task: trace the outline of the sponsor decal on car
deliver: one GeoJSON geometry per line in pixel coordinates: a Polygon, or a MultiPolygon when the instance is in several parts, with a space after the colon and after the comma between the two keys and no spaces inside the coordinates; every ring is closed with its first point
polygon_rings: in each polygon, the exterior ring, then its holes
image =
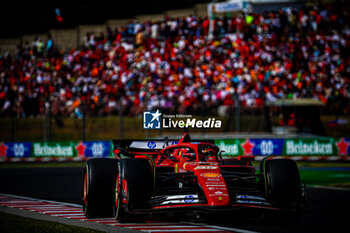
{"type": "Polygon", "coordinates": [[[272,205],[269,203],[267,203],[265,198],[257,196],[245,195],[236,195],[236,201],[237,203],[246,204],[264,205],[272,205]]]}
{"type": "Polygon", "coordinates": [[[227,190],[227,188],[225,187],[208,187],[208,190],[227,190]]]}
{"type": "Polygon", "coordinates": [[[149,147],[147,148],[154,149],[156,148],[156,142],[152,141],[149,141],[147,145],[149,147]]]}
{"type": "Polygon", "coordinates": [[[221,191],[217,191],[214,193],[209,194],[210,197],[217,196],[221,197],[225,196],[229,196],[230,195],[221,191]]]}
{"type": "Polygon", "coordinates": [[[177,195],[167,196],[165,202],[164,200],[161,204],[163,205],[174,204],[180,204],[187,203],[185,204],[193,203],[197,203],[199,202],[198,195],[196,194],[192,194],[188,195],[177,195]]]}
{"type": "Polygon", "coordinates": [[[225,186],[225,183],[223,182],[207,182],[205,183],[207,186],[214,185],[220,185],[225,186]]]}
{"type": "Polygon", "coordinates": [[[224,185],[214,184],[216,185],[206,185],[209,187],[227,187],[224,185]]]}
{"type": "Polygon", "coordinates": [[[218,166],[196,166],[198,167],[194,168],[194,170],[207,170],[214,169],[218,169],[218,166]]]}
{"type": "Polygon", "coordinates": [[[193,203],[195,200],[194,196],[190,195],[188,195],[184,197],[184,202],[187,203],[193,203]]]}
{"type": "Polygon", "coordinates": [[[221,177],[221,175],[217,173],[202,173],[201,175],[202,177],[211,178],[217,178],[221,177]]]}
{"type": "MultiPolygon", "coordinates": [[[[144,140],[146,141],[133,141],[130,145],[129,147],[131,148],[146,149],[163,149],[165,141],[148,141],[144,140]]],[[[174,145],[178,144],[178,141],[168,141],[168,145],[174,145]]]]}
{"type": "Polygon", "coordinates": [[[222,180],[219,179],[214,179],[216,178],[212,179],[214,178],[208,178],[207,181],[212,182],[219,182],[222,180]]]}

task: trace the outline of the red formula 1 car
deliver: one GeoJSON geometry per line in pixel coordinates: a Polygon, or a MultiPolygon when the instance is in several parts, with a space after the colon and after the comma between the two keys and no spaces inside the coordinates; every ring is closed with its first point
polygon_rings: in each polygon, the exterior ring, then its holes
{"type": "Polygon", "coordinates": [[[189,134],[185,133],[179,141],[173,141],[168,139],[153,141],[114,140],[114,151],[116,158],[95,158],[87,161],[84,172],[83,199],[84,214],[89,218],[106,217],[114,217],[119,221],[131,221],[136,214],[165,211],[193,213],[216,211],[232,211],[246,209],[263,210],[268,212],[289,213],[294,214],[303,206],[305,198],[305,190],[300,181],[298,168],[293,160],[284,159],[262,160],[259,174],[251,163],[253,156],[238,156],[237,158],[223,159],[217,146],[207,141],[191,141],[189,134]]]}

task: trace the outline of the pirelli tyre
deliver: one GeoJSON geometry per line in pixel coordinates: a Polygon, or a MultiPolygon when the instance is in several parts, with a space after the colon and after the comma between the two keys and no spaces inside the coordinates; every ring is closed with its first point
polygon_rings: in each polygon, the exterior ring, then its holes
{"type": "Polygon", "coordinates": [[[265,213],[266,221],[277,221],[289,223],[293,223],[298,219],[300,210],[301,202],[301,187],[299,173],[298,168],[296,164],[293,160],[287,159],[277,159],[273,160],[267,160],[265,163],[264,175],[265,179],[265,191],[267,200],[275,207],[281,208],[283,211],[274,211],[265,213]]]}
{"type": "Polygon", "coordinates": [[[287,159],[277,159],[266,161],[264,174],[265,176],[265,183],[266,193],[268,200],[274,204],[275,206],[287,209],[293,209],[297,207],[300,203],[301,199],[300,180],[298,168],[296,164],[293,160],[287,159]]]}
{"type": "Polygon", "coordinates": [[[116,180],[118,172],[118,160],[110,158],[94,158],[88,160],[85,165],[84,171],[83,192],[83,207],[84,215],[88,218],[113,217],[115,214],[115,190],[116,180]]]}
{"type": "Polygon", "coordinates": [[[128,158],[120,160],[119,165],[118,163],[119,171],[117,177],[115,199],[116,209],[116,217],[117,221],[121,222],[125,222],[132,221],[139,217],[141,216],[134,213],[138,211],[148,207],[148,201],[149,201],[154,189],[154,174],[151,166],[149,161],[145,159],[140,159],[128,158]]]}

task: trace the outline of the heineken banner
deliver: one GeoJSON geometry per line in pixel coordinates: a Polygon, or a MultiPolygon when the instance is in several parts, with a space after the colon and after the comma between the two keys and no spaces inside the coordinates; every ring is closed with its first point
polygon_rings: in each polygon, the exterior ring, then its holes
{"type": "Polygon", "coordinates": [[[307,156],[332,156],[336,155],[345,156],[350,155],[350,138],[328,138],[324,139],[285,139],[283,155],[292,156],[296,156],[300,155],[307,156]]]}
{"type": "Polygon", "coordinates": [[[77,151],[75,148],[78,144],[74,142],[41,142],[39,143],[33,143],[32,152],[32,157],[76,157],[77,155],[77,151]]]}
{"type": "Polygon", "coordinates": [[[337,154],[335,146],[333,142],[333,139],[324,139],[326,140],[318,139],[286,139],[285,142],[284,155],[290,156],[301,155],[310,155],[329,156],[337,154]]]}
{"type": "Polygon", "coordinates": [[[106,157],[110,156],[112,151],[111,149],[112,143],[109,141],[96,141],[84,142],[57,142],[37,143],[33,143],[32,156],[35,157],[106,157]]]}

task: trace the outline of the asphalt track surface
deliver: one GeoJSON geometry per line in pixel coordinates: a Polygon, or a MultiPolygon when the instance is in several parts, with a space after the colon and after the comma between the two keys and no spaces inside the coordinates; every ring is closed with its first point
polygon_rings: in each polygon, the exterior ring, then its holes
{"type": "MultiPolygon", "coordinates": [[[[309,202],[308,208],[304,211],[296,222],[286,223],[283,221],[266,221],[259,215],[245,215],[239,214],[235,215],[215,216],[209,216],[196,222],[198,224],[208,224],[226,227],[243,229],[251,231],[262,232],[349,232],[350,218],[349,212],[350,208],[350,190],[317,188],[308,187],[307,191],[309,202]]],[[[64,202],[77,204],[81,204],[82,190],[82,183],[83,167],[71,167],[69,168],[22,168],[0,169],[0,193],[5,193],[36,198],[64,202]]],[[[168,221],[174,221],[169,215],[168,221]]],[[[195,221],[195,219],[190,219],[187,221],[195,221]]]]}

